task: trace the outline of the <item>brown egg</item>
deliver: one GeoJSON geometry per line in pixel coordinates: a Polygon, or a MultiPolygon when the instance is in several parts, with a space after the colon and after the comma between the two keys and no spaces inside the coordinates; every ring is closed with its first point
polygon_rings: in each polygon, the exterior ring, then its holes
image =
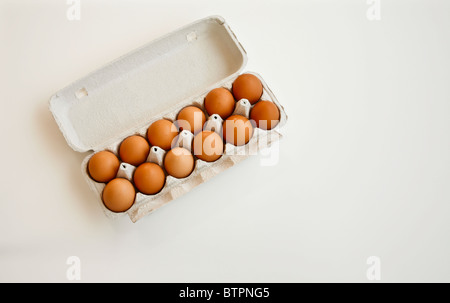
{"type": "Polygon", "coordinates": [[[224,121],[223,126],[223,137],[226,142],[237,146],[246,145],[251,138],[253,134],[253,127],[251,123],[248,119],[243,116],[239,115],[233,115],[224,121]]]}
{"type": "Polygon", "coordinates": [[[135,135],[127,138],[121,143],[119,150],[119,154],[122,161],[128,163],[132,165],[137,166],[145,162],[148,156],[150,150],[150,146],[146,139],[139,135],[135,135]]]}
{"type": "Polygon", "coordinates": [[[176,126],[170,121],[165,119],[161,119],[152,123],[148,129],[147,134],[148,139],[151,145],[160,147],[165,150],[169,150],[174,139],[178,134],[176,126]]]}
{"type": "Polygon", "coordinates": [[[216,133],[211,131],[203,131],[194,137],[193,144],[193,148],[194,154],[200,159],[207,162],[211,162],[215,161],[220,158],[223,153],[224,146],[222,138],[216,133]]]}
{"type": "Polygon", "coordinates": [[[136,187],[140,192],[144,194],[151,195],[158,193],[164,187],[165,181],[165,175],[163,169],[159,165],[150,162],[146,162],[137,167],[134,174],[133,179],[134,183],[136,187]]]}
{"type": "Polygon", "coordinates": [[[98,182],[106,183],[115,178],[119,168],[120,164],[118,157],[109,151],[100,151],[92,156],[89,161],[88,166],[88,171],[91,178],[98,182]]]}
{"type": "Polygon", "coordinates": [[[177,121],[176,123],[180,131],[185,130],[189,131],[195,134],[199,132],[203,129],[203,126],[206,121],[205,115],[202,110],[197,107],[193,106],[189,106],[182,109],[179,113],[177,117],[177,121]]]}
{"type": "Polygon", "coordinates": [[[164,166],[168,174],[174,177],[179,178],[184,178],[190,175],[194,168],[194,159],[190,151],[184,148],[180,147],[176,147],[168,152],[165,157],[164,162],[164,166]]]}
{"type": "Polygon", "coordinates": [[[261,82],[255,75],[249,74],[242,74],[234,81],[232,89],[233,93],[235,99],[239,101],[241,99],[247,99],[251,104],[255,104],[261,97],[263,92],[263,87],[261,82]]]}
{"type": "Polygon", "coordinates": [[[278,108],[273,102],[260,100],[251,110],[250,113],[250,119],[255,121],[257,127],[265,130],[269,130],[275,127],[279,122],[280,117],[280,113],[278,108]]]}
{"type": "Polygon", "coordinates": [[[122,178],[115,178],[106,185],[103,191],[102,196],[103,202],[106,207],[110,210],[114,212],[123,212],[129,209],[134,203],[136,194],[135,189],[131,182],[126,179],[122,178]]]}
{"type": "Polygon", "coordinates": [[[222,119],[226,119],[228,117],[233,113],[235,106],[235,101],[233,96],[230,91],[224,88],[217,88],[212,90],[207,94],[205,98],[204,105],[206,110],[209,115],[218,114],[222,119]]]}

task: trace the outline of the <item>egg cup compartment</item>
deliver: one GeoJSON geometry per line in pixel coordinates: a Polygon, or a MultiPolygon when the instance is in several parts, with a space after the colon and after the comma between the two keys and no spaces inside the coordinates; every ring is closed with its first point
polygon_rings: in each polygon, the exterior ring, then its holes
{"type": "MultiPolygon", "coordinates": [[[[91,152],[81,162],[82,172],[90,188],[96,193],[98,201],[106,215],[111,218],[127,215],[134,222],[184,194],[223,171],[281,138],[281,127],[286,123],[287,115],[267,85],[258,74],[253,74],[260,79],[263,86],[262,100],[272,101],[278,108],[280,113],[280,121],[277,126],[267,131],[254,127],[253,135],[247,144],[238,147],[224,141],[224,154],[214,162],[206,162],[194,156],[194,170],[187,178],[178,179],[168,175],[164,168],[164,159],[166,151],[152,145],[146,161],[155,163],[162,167],[166,175],[165,184],[159,194],[147,195],[137,192],[134,204],[127,211],[120,213],[111,212],[102,202],[102,193],[107,184],[94,181],[89,175],[88,164],[91,157],[96,153],[103,150],[109,150],[119,158],[119,148],[122,141],[132,135],[139,135],[147,139],[147,129],[156,120],[165,119],[175,122],[180,111],[187,106],[196,106],[204,112],[206,119],[205,129],[212,130],[222,135],[222,119],[216,115],[209,116],[204,106],[205,96],[214,88],[223,87],[231,91],[233,82],[243,70],[247,61],[247,54],[233,32],[221,16],[211,16],[195,22],[179,29],[147,44],[112,62],[64,88],[51,97],[50,108],[57,124],[70,147],[79,152],[91,152]]],[[[121,161],[117,176],[132,180],[136,167],[121,161]]],[[[248,118],[252,106],[244,100],[236,100],[234,112],[248,118]]],[[[179,143],[186,147],[193,136],[187,135],[179,143]]]]}

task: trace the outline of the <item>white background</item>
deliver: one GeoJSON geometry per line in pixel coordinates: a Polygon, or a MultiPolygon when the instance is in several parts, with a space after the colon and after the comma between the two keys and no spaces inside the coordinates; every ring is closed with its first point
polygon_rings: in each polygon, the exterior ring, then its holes
{"type": "Polygon", "coordinates": [[[450,281],[450,2],[443,0],[381,0],[381,21],[369,21],[365,15],[369,7],[365,0],[317,1],[115,1],[81,0],[81,21],[68,21],[66,1],[1,0],[0,7],[1,176],[0,181],[0,282],[66,282],[67,257],[78,256],[81,261],[81,281],[208,282],[366,282],[367,257],[376,256],[381,259],[381,282],[411,282],[450,281]],[[249,60],[246,69],[261,74],[290,115],[280,147],[278,165],[266,167],[260,165],[262,156],[255,156],[226,171],[151,215],[133,224],[127,217],[114,221],[107,219],[81,175],[80,164],[85,155],[70,150],[48,110],[48,98],[58,90],[118,57],[160,36],[196,20],[214,14],[223,15],[248,53],[249,60]]]}

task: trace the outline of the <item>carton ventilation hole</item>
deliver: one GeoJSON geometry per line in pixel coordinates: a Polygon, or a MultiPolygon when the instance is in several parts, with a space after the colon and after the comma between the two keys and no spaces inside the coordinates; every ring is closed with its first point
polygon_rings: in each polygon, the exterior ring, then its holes
{"type": "Polygon", "coordinates": [[[78,91],[77,90],[75,94],[78,99],[84,98],[84,97],[88,96],[88,94],[87,90],[83,87],[84,88],[80,88],[78,91]]]}

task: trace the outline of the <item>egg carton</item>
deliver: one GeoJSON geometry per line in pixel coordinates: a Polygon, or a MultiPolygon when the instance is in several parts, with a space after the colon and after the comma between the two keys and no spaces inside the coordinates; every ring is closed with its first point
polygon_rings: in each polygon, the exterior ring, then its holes
{"type": "MultiPolygon", "coordinates": [[[[185,107],[191,105],[201,108],[207,117],[205,128],[221,134],[222,119],[217,115],[208,116],[204,106],[204,99],[207,93],[218,86],[231,90],[232,84],[242,71],[247,61],[246,52],[224,19],[219,16],[211,16],[193,23],[160,38],[116,60],[59,91],[50,100],[50,109],[60,129],[69,145],[76,151],[83,152],[90,151],[89,155],[82,161],[81,170],[88,185],[97,195],[100,206],[108,218],[115,218],[126,215],[135,222],[163,206],[251,155],[257,154],[260,149],[268,147],[283,136],[281,129],[288,119],[284,109],[260,75],[252,73],[262,81],[263,91],[261,99],[273,102],[280,110],[280,121],[276,127],[268,131],[256,128],[251,139],[246,145],[236,146],[226,142],[223,155],[216,162],[206,162],[196,158],[193,172],[187,178],[179,179],[167,175],[165,185],[161,191],[154,195],[147,195],[137,192],[134,205],[124,213],[111,212],[102,202],[102,193],[106,184],[97,182],[90,178],[87,167],[90,159],[97,151],[109,150],[118,156],[118,150],[121,143],[127,136],[140,135],[146,138],[147,130],[152,123],[160,119],[166,119],[174,122],[179,111],[185,107]]],[[[163,167],[163,162],[165,151],[156,146],[152,146],[147,161],[156,163],[163,167]]],[[[252,105],[243,98],[237,102],[234,113],[248,117],[252,105]]],[[[122,161],[117,176],[132,180],[135,167],[122,161]]],[[[187,131],[181,131],[177,144],[189,149],[194,135],[187,131]]]]}

